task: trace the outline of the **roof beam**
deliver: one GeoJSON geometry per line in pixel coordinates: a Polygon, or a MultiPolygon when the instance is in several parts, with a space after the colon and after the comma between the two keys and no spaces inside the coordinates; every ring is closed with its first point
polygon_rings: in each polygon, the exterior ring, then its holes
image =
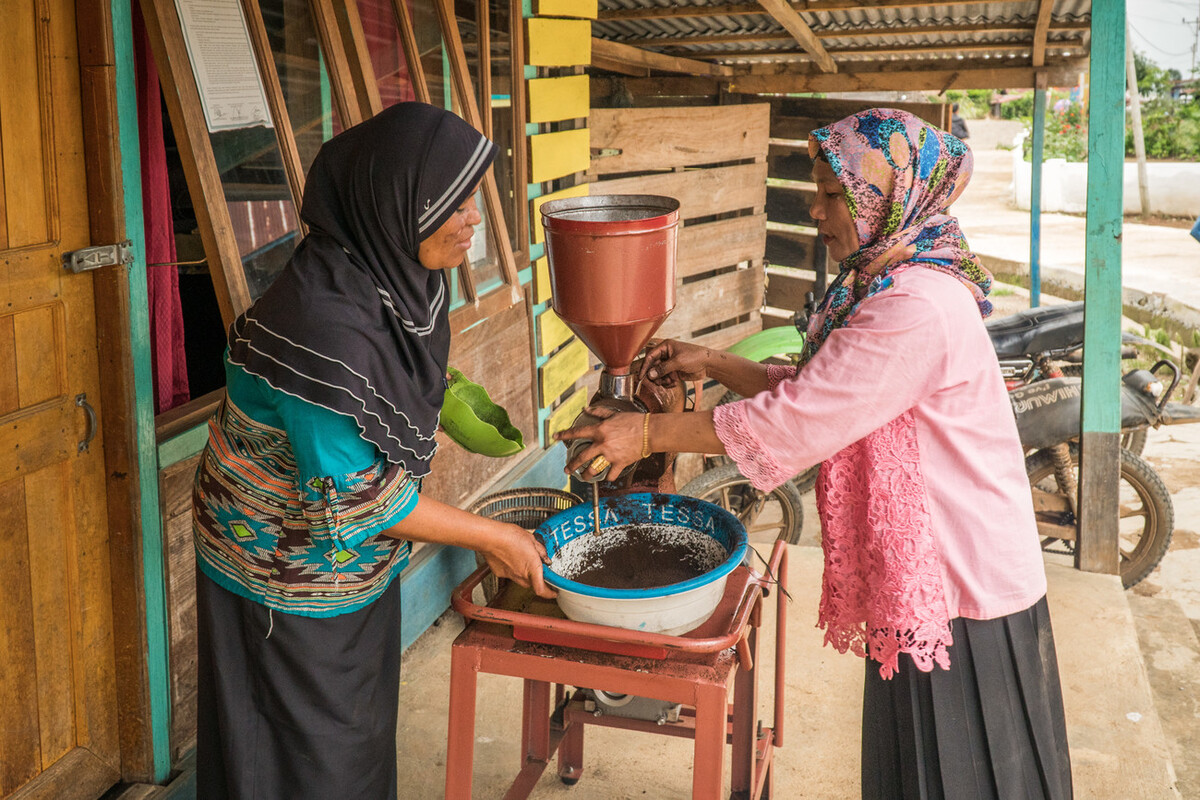
{"type": "MultiPolygon", "coordinates": [[[[1028,50],[1031,45],[1027,42],[1001,43],[977,42],[930,45],[903,45],[829,49],[830,54],[840,56],[869,56],[875,59],[905,56],[935,55],[944,53],[981,55],[994,52],[1006,53],[1016,50],[1028,50]]],[[[704,56],[715,59],[776,58],[785,57],[794,62],[811,60],[811,55],[802,51],[789,51],[758,49],[722,50],[703,51],[704,56]]],[[[1051,42],[1050,48],[1084,51],[1084,44],[1081,38],[1051,42]]],[[[1008,58],[1008,55],[997,55],[996,58],[1008,58]]],[[[701,55],[697,51],[691,55],[701,55]]],[[[849,62],[841,62],[844,66],[849,62]]]]}
{"type": "Polygon", "coordinates": [[[800,45],[825,72],[833,73],[837,72],[837,65],[807,24],[786,0],[759,0],[760,5],[786,30],[790,33],[800,45]]]}
{"type": "MultiPolygon", "coordinates": [[[[795,65],[772,74],[741,75],[731,78],[673,77],[643,77],[623,78],[623,85],[636,97],[699,96],[724,94],[784,94],[798,92],[927,91],[938,92],[948,89],[992,89],[1003,86],[1015,89],[1034,88],[1037,74],[1047,74],[1049,85],[1060,86],[1073,85],[1088,66],[1086,57],[1054,62],[1039,70],[1029,65],[1003,66],[977,61],[956,64],[954,69],[929,69],[930,65],[915,65],[910,62],[866,65],[844,64],[837,74],[822,73],[810,65],[795,65]]],[[[595,75],[591,80],[592,97],[607,97],[613,93],[613,78],[595,75]]]]}
{"type": "Polygon", "coordinates": [[[705,61],[666,55],[607,40],[593,38],[591,42],[592,50],[591,65],[599,68],[634,76],[648,76],[652,70],[690,75],[699,75],[723,77],[733,76],[733,68],[705,61]]]}
{"type": "Polygon", "coordinates": [[[724,82],[726,91],[754,94],[773,94],[803,92],[935,91],[940,92],[949,89],[993,89],[998,86],[1013,88],[1032,88],[1035,84],[1035,74],[1040,71],[1048,72],[1049,85],[1072,85],[1077,81],[1079,72],[1087,68],[1087,59],[1072,59],[1037,70],[1030,65],[1000,66],[979,62],[932,70],[931,65],[899,62],[894,65],[868,64],[860,71],[848,71],[850,64],[842,64],[842,71],[836,74],[797,70],[780,71],[774,74],[753,74],[736,77],[724,82]]]}
{"type": "Polygon", "coordinates": [[[1052,15],[1054,0],[1040,0],[1037,15],[1034,33],[1032,63],[1034,67],[1042,67],[1045,62],[1045,54],[1052,15]]]}
{"type": "MultiPolygon", "coordinates": [[[[711,6],[703,5],[601,10],[598,15],[598,21],[621,20],[656,19],[757,15],[763,13],[763,8],[755,4],[731,4],[722,6],[711,6]]],[[[945,2],[916,2],[912,0],[877,0],[871,3],[865,3],[861,0],[820,0],[816,2],[790,2],[784,3],[797,12],[869,10],[878,10],[882,8],[905,8],[947,5],[945,2]]],[[[955,5],[970,5],[987,3],[994,0],[963,0],[955,5]]]]}
{"type": "MultiPolygon", "coordinates": [[[[1036,33],[1035,25],[995,25],[981,23],[951,27],[928,25],[906,26],[889,26],[885,28],[863,28],[839,31],[829,30],[813,31],[818,39],[847,39],[873,37],[883,38],[909,36],[923,34],[963,34],[986,33],[993,34],[1036,33]]],[[[621,43],[633,46],[659,46],[776,41],[792,39],[785,31],[733,34],[713,34],[649,37],[621,39],[621,43]]],[[[1048,30],[1064,33],[1090,30],[1090,22],[1063,21],[1048,30]]]]}

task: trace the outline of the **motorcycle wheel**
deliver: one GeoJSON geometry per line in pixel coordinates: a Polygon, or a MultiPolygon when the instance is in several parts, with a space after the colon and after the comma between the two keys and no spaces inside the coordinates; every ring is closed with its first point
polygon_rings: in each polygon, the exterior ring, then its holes
{"type": "MultiPolygon", "coordinates": [[[[1138,456],[1126,450],[1121,450],[1119,501],[1120,515],[1120,574],[1124,588],[1128,589],[1145,579],[1161,561],[1168,551],[1173,534],[1173,504],[1166,486],[1151,466],[1138,456]]],[[[1025,461],[1030,484],[1048,492],[1060,492],[1055,474],[1052,454],[1045,449],[1030,455],[1025,461]]],[[[1079,449],[1077,443],[1070,443],[1071,461],[1078,477],[1079,449]]],[[[1043,547],[1059,541],[1052,539],[1043,543],[1043,547]]]]}
{"type": "Polygon", "coordinates": [[[1139,457],[1143,454],[1147,442],[1148,434],[1148,429],[1133,430],[1123,434],[1121,440],[1121,447],[1139,457]]]}
{"type": "Polygon", "coordinates": [[[739,471],[735,463],[730,462],[705,471],[684,486],[679,493],[719,505],[733,514],[743,523],[751,542],[773,542],[779,538],[790,544],[799,543],[803,519],[802,501],[799,493],[791,482],[786,482],[770,492],[758,491],[739,471]]]}
{"type": "MultiPolygon", "coordinates": [[[[818,463],[794,477],[791,482],[795,487],[798,493],[802,495],[810,491],[815,487],[820,467],[818,463]]],[[[717,405],[722,405],[743,399],[742,396],[730,390],[725,392],[718,401],[717,405]]],[[[715,457],[711,460],[717,463],[733,463],[725,457],[715,457]]]]}

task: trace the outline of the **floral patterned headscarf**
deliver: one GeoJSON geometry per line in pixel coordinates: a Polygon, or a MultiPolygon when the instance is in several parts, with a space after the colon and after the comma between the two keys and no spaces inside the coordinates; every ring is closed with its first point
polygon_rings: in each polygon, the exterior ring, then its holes
{"type": "Polygon", "coordinates": [[[874,107],[810,133],[809,156],[826,160],[839,180],[858,233],[859,249],[842,261],[839,272],[810,321],[803,361],[809,361],[832,331],[844,325],[864,299],[892,285],[891,274],[904,265],[923,266],[953,275],[971,290],[983,317],[991,314],[992,306],[986,298],[993,278],[969,248],[956,220],[945,211],[961,195],[972,173],[973,158],[965,142],[901,110],[874,107]]]}

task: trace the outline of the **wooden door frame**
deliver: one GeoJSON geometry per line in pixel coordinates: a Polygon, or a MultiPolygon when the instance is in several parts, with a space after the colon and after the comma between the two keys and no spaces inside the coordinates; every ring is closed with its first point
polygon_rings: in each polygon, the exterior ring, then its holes
{"type": "Polygon", "coordinates": [[[169,719],[169,669],[166,644],[166,614],[162,541],[158,515],[157,468],[155,449],[141,184],[130,4],[101,0],[77,5],[77,31],[81,78],[81,102],[92,112],[83,116],[90,236],[95,245],[131,240],[135,264],[99,268],[94,275],[101,400],[106,424],[101,432],[105,463],[122,781],[160,783],[170,772],[169,719]]]}

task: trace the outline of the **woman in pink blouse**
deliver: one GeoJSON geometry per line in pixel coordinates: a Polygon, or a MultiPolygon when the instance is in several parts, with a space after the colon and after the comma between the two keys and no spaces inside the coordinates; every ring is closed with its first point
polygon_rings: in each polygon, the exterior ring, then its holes
{"type": "Polygon", "coordinates": [[[862,790],[863,798],[1070,798],[1070,763],[1042,558],[1016,425],[985,326],[991,280],[947,211],[971,176],[972,155],[963,142],[903,111],[873,108],[811,133],[809,144],[816,194],[810,213],[839,272],[812,318],[800,368],[766,366],[726,353],[672,340],[656,344],[646,359],[645,376],[662,383],[714,379],[749,399],[705,412],[649,416],[592,411],[604,421],[558,435],[592,440],[566,468],[571,472],[603,454],[616,473],[649,451],[727,453],[756,487],[768,491],[816,463],[822,463],[817,489],[825,562],[819,621],[828,643],[868,658],[863,711],[862,790]]]}

